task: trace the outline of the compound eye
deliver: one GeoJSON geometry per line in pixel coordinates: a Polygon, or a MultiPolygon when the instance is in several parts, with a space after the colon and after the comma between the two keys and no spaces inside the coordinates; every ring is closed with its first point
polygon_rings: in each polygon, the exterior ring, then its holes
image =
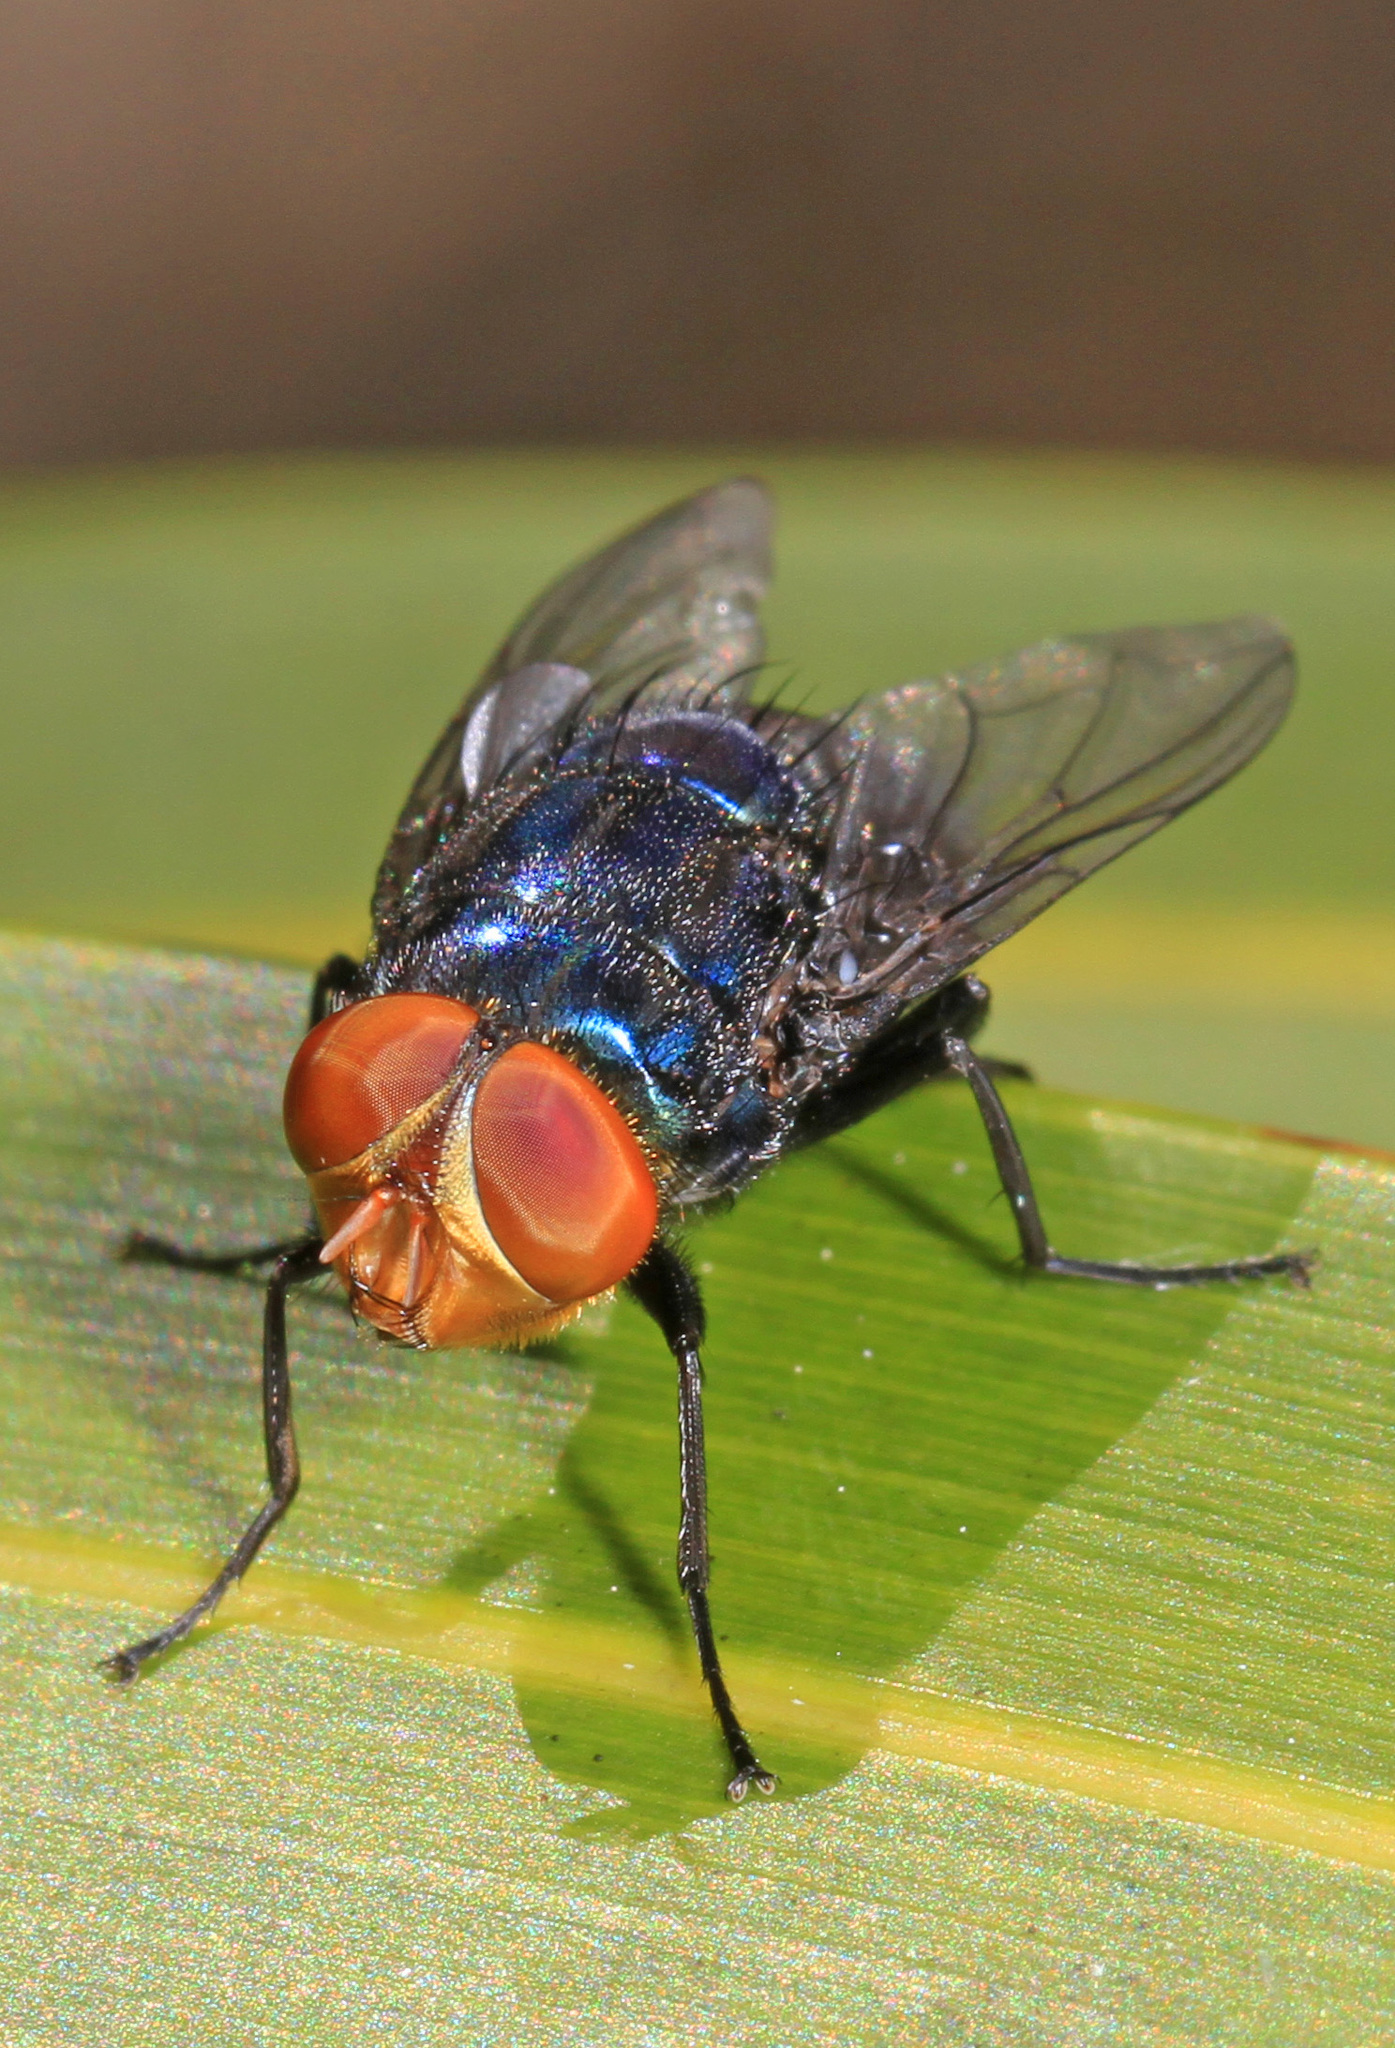
{"type": "Polygon", "coordinates": [[[344,1164],[392,1131],[445,1083],[479,1017],[469,1004],[436,995],[404,993],[371,998],[334,1013],[313,1028],[297,1051],[288,1075],[284,1100],[284,1123],[288,1145],[299,1166],[308,1173],[344,1164]]]}
{"type": "Polygon", "coordinates": [[[611,1099],[571,1062],[551,1049],[527,1043],[514,1046],[485,1071],[474,1101],[473,1150],[476,1185],[483,1217],[500,1250],[523,1279],[551,1301],[564,1305],[603,1292],[627,1276],[644,1256],[657,1226],[658,1202],[654,1181],[634,1135],[611,1099]]]}

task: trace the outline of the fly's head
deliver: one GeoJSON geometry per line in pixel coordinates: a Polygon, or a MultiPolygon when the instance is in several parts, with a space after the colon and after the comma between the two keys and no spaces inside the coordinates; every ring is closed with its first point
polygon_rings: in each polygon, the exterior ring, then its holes
{"type": "Polygon", "coordinates": [[[644,1256],[657,1226],[658,1196],[650,1164],[625,1118],[602,1089],[559,1051],[525,1039],[497,1048],[470,1004],[432,994],[400,993],[366,999],[327,1016],[302,1042],[288,1074],[284,1110],[288,1146],[307,1177],[325,1240],[322,1258],[343,1280],[356,1312],[387,1335],[421,1348],[518,1343],[546,1335],[626,1277],[644,1256]]]}

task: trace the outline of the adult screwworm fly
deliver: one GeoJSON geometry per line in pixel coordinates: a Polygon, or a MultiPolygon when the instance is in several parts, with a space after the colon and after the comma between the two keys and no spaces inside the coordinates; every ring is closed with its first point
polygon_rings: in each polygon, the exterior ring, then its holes
{"type": "Polygon", "coordinates": [[[553,1331],[622,1283],[657,1323],[677,1363],[681,1502],[677,1565],[706,1684],[733,1762],[730,1796],[773,1789],[730,1700],[710,1617],[700,1350],[705,1326],[699,1287],[672,1234],[679,1219],[736,1192],[789,1151],[841,1130],[928,1077],[957,1073],[972,1089],[1030,1268],[1149,1287],[1308,1272],[1298,1254],[1171,1268],[1064,1258],[1051,1247],[991,1065],[970,1048],[989,1001],[971,963],[1087,875],[1216,787],[1266,743],[1286,713],[1295,680],[1290,646],[1272,622],[1256,618],[1054,640],[959,675],[905,685],[829,719],[788,712],[756,695],[772,510],[762,485],[738,478],[665,511],[552,585],[514,631],[426,760],[390,841],[377,879],[367,960],[334,957],[320,973],[285,1093],[286,1138],[309,1183],[316,1223],[299,1239],[209,1255],[136,1234],[126,1255],[219,1273],[268,1264],[262,1386],[270,1495],[203,1596],[161,1631],[116,1653],[108,1667],[123,1680],[194,1627],[243,1574],[298,1490],[285,1320],[288,1291],[333,1267],[357,1315],[390,1339],[417,1347],[520,1344],[553,1331]]]}

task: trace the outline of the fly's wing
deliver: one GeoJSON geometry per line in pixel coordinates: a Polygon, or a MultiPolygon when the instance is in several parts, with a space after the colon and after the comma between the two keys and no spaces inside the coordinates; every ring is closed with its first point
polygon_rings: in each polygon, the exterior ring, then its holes
{"type": "Polygon", "coordinates": [[[1046,642],[957,676],[910,684],[863,704],[815,750],[804,771],[832,786],[825,815],[828,914],[809,964],[810,976],[843,1015],[843,1043],[886,1021],[888,993],[906,1003],[941,986],[1100,866],[1167,822],[1233,774],[1271,737],[1287,710],[1295,682],[1292,649],[1274,621],[1242,617],[1223,623],[1127,631],[1046,642]]]}
{"type": "Polygon", "coordinates": [[[442,735],[413,785],[381,865],[374,902],[374,924],[381,930],[391,922],[416,871],[485,791],[512,775],[529,772],[556,755],[580,721],[603,716],[646,683],[668,694],[701,693],[744,703],[745,678],[761,661],[763,646],[758,607],[770,577],[771,501],[762,484],[744,477],[715,486],[664,511],[573,569],[551,586],[516,626],[442,735]]]}

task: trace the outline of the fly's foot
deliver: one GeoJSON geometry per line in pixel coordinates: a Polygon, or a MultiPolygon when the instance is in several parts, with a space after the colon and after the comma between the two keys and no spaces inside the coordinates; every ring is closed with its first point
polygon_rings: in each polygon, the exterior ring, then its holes
{"type": "Polygon", "coordinates": [[[136,1645],[115,1651],[101,1660],[97,1668],[114,1683],[124,1686],[131,1684],[135,1679],[145,1658],[138,1654],[145,1645],[136,1645]]]}
{"type": "Polygon", "coordinates": [[[171,1625],[153,1636],[125,1646],[102,1659],[98,1668],[115,1683],[125,1686],[133,1682],[144,1664],[183,1638],[189,1631],[188,1626],[171,1625]]]}
{"type": "Polygon", "coordinates": [[[1278,1253],[1234,1260],[1214,1269],[1215,1277],[1239,1282],[1270,1277],[1284,1277],[1303,1290],[1310,1288],[1313,1271],[1318,1262],[1318,1251],[1314,1248],[1300,1253],[1278,1253]]]}
{"type": "Polygon", "coordinates": [[[777,1775],[763,1768],[753,1756],[749,1763],[743,1764],[726,1786],[727,1798],[738,1803],[744,1799],[749,1788],[753,1783],[764,1795],[773,1795],[777,1781],[777,1775]]]}
{"type": "Polygon", "coordinates": [[[1183,1266],[1155,1266],[1125,1262],[1068,1259],[1049,1250],[1040,1267],[1051,1275],[1081,1278],[1149,1288],[1160,1291],[1179,1286],[1201,1286],[1220,1282],[1241,1283],[1268,1277],[1286,1277],[1296,1286],[1306,1290],[1319,1257],[1315,1250],[1298,1253],[1279,1253],[1218,1263],[1183,1266]]]}

